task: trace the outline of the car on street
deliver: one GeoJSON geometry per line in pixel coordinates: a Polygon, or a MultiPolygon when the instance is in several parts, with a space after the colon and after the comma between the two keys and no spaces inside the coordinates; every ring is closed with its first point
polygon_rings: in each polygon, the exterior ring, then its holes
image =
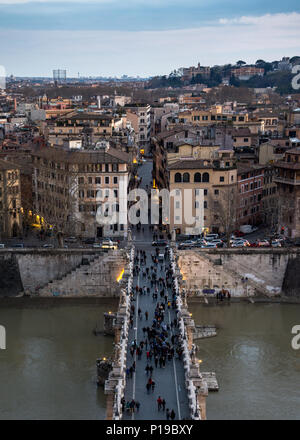
{"type": "Polygon", "coordinates": [[[217,245],[216,244],[211,242],[207,242],[206,244],[201,245],[201,248],[209,249],[212,248],[217,248],[217,245]]]}
{"type": "Polygon", "coordinates": [[[158,246],[160,247],[167,246],[168,243],[167,240],[161,239],[159,240],[157,240],[152,242],[152,246],[158,246]]]}
{"type": "Polygon", "coordinates": [[[269,247],[270,245],[270,244],[269,240],[265,239],[258,239],[256,242],[258,247],[269,247]]]}
{"type": "Polygon", "coordinates": [[[22,243],[19,243],[11,245],[12,248],[24,248],[24,244],[22,243]]]}
{"type": "Polygon", "coordinates": [[[272,240],[271,242],[271,246],[274,247],[282,247],[282,245],[280,241],[278,240],[272,240]]]}
{"type": "Polygon", "coordinates": [[[245,240],[236,240],[231,243],[231,247],[235,248],[236,247],[246,247],[249,245],[246,243],[249,243],[245,240]]]}
{"type": "Polygon", "coordinates": [[[217,234],[212,234],[214,233],[205,235],[204,239],[207,241],[211,241],[215,239],[218,239],[219,237],[219,235],[217,234]]]}
{"type": "Polygon", "coordinates": [[[75,243],[77,242],[77,238],[75,237],[68,237],[63,241],[71,243],[75,243]]]}
{"type": "Polygon", "coordinates": [[[41,247],[46,248],[54,248],[54,245],[52,244],[45,244],[41,247]]]}

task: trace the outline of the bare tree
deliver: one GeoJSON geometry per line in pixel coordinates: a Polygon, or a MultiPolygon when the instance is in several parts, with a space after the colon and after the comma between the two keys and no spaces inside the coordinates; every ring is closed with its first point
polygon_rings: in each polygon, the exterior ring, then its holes
{"type": "Polygon", "coordinates": [[[226,238],[227,246],[230,247],[230,241],[231,235],[237,228],[238,195],[237,186],[225,186],[218,189],[218,193],[213,198],[212,194],[209,199],[209,207],[211,219],[211,225],[212,225],[218,228],[220,232],[225,234],[226,238]]]}

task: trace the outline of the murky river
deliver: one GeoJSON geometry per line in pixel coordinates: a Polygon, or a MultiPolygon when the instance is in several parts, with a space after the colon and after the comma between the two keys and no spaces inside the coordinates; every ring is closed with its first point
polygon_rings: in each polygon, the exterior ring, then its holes
{"type": "Polygon", "coordinates": [[[0,419],[105,419],[105,397],[102,389],[96,386],[96,358],[112,353],[112,337],[94,336],[93,331],[97,323],[102,329],[103,323],[103,312],[108,310],[108,306],[91,306],[81,305],[50,308],[30,309],[24,309],[0,308],[0,324],[5,326],[7,331],[7,347],[6,351],[0,350],[0,419]]]}
{"type": "MultiPolygon", "coordinates": [[[[102,389],[96,386],[95,358],[112,353],[112,338],[101,336],[95,337],[92,332],[96,325],[102,327],[102,314],[109,306],[89,305],[22,309],[0,308],[0,324],[7,328],[7,351],[0,350],[0,419],[103,419],[105,415],[105,397],[102,389]]],[[[208,419],[279,419],[300,419],[300,350],[294,351],[291,347],[291,326],[300,323],[300,305],[268,305],[234,304],[217,307],[192,304],[191,309],[197,323],[216,324],[219,328],[217,338],[199,341],[202,371],[216,371],[221,391],[209,395],[207,402],[208,419]]]]}
{"type": "Polygon", "coordinates": [[[226,306],[206,306],[192,305],[193,317],[197,323],[216,324],[219,328],[217,337],[198,341],[199,352],[198,357],[203,360],[201,367],[202,371],[216,371],[220,389],[217,393],[210,393],[207,402],[207,415],[209,419],[300,419],[300,350],[294,351],[291,346],[291,328],[295,325],[300,323],[300,305],[289,305],[271,304],[261,305],[239,303],[226,306]]]}

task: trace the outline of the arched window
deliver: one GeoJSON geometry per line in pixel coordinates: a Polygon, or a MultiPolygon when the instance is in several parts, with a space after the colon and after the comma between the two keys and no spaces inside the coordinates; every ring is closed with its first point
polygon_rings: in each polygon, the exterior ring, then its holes
{"type": "Polygon", "coordinates": [[[195,172],[194,178],[194,182],[201,182],[201,174],[197,172],[196,174],[195,172]]]}
{"type": "Polygon", "coordinates": [[[203,182],[209,182],[209,174],[208,173],[204,173],[202,179],[203,182]]]}
{"type": "Polygon", "coordinates": [[[176,173],[175,176],[175,182],[179,183],[182,182],[182,178],[180,173],[176,173]]]}
{"type": "Polygon", "coordinates": [[[183,182],[187,183],[190,182],[190,177],[189,173],[184,173],[183,176],[183,182]]]}

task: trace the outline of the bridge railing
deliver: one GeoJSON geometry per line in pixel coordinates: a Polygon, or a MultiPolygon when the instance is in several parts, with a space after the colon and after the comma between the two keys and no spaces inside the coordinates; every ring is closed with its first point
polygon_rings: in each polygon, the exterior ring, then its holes
{"type": "Polygon", "coordinates": [[[119,354],[118,364],[120,371],[120,375],[117,381],[115,388],[114,394],[113,417],[114,420],[120,420],[122,417],[122,398],[124,397],[126,384],[126,363],[128,343],[130,312],[131,301],[130,298],[130,293],[132,289],[133,283],[133,274],[134,260],[135,250],[133,246],[130,251],[129,272],[129,276],[127,282],[127,288],[126,286],[127,293],[125,297],[125,312],[123,321],[120,333],[119,346],[119,354]]]}
{"type": "Polygon", "coordinates": [[[183,350],[183,361],[185,373],[186,384],[188,396],[189,406],[191,418],[195,420],[201,420],[201,412],[197,396],[197,390],[193,382],[190,378],[190,366],[192,362],[191,356],[188,347],[188,343],[186,333],[185,325],[183,320],[182,315],[183,302],[180,296],[180,289],[178,281],[177,272],[178,272],[175,261],[173,249],[170,249],[169,253],[170,257],[171,265],[173,274],[174,288],[176,295],[176,301],[179,319],[178,323],[181,337],[181,343],[183,350]]]}

